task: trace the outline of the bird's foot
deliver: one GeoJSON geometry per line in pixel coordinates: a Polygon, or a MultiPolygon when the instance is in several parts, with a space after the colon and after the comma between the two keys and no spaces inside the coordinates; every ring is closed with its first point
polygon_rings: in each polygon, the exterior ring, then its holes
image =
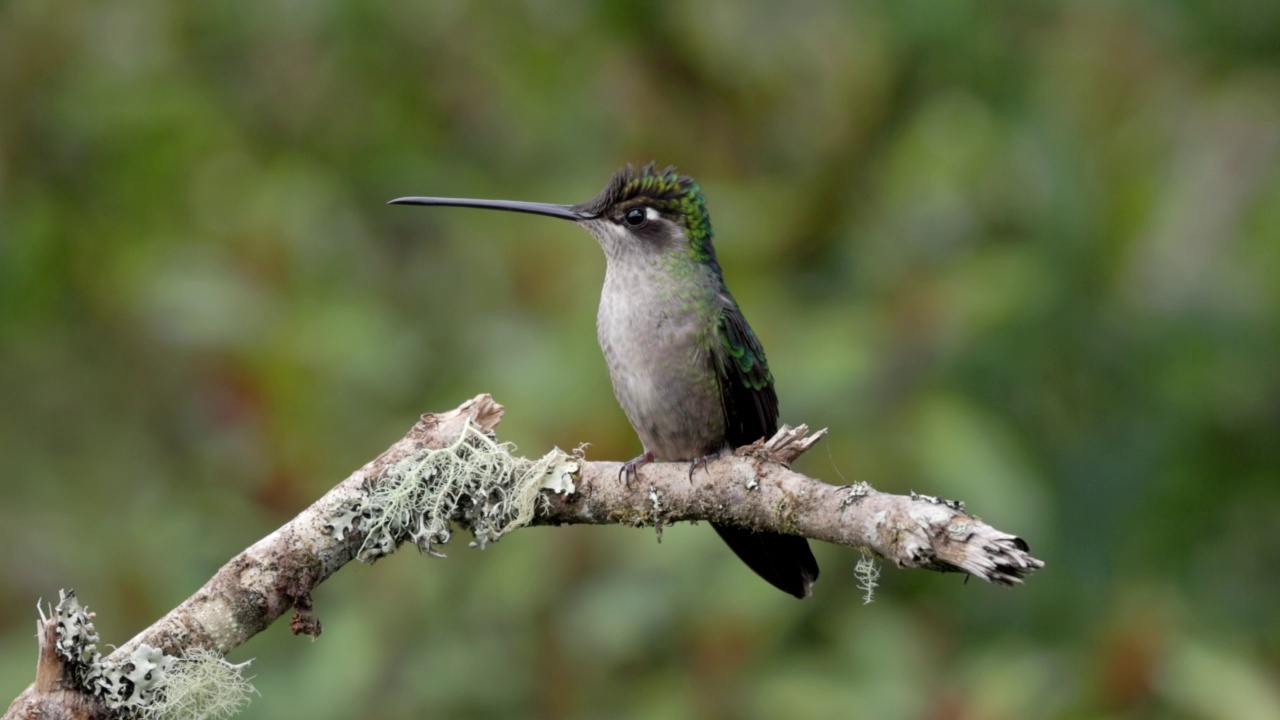
{"type": "Polygon", "coordinates": [[[638,479],[638,471],[639,467],[654,462],[654,456],[650,451],[645,453],[623,464],[619,472],[619,479],[624,485],[629,487],[631,479],[638,479]]]}
{"type": "Polygon", "coordinates": [[[709,462],[719,459],[722,456],[718,453],[713,453],[693,459],[689,469],[689,480],[692,482],[694,474],[698,468],[705,468],[709,462]]]}

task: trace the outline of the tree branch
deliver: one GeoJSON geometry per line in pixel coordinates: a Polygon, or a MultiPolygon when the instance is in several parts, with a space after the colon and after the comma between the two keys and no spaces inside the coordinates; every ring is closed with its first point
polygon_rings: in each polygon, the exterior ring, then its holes
{"type": "MultiPolygon", "coordinates": [[[[372,504],[371,491],[395,481],[421,488],[442,482],[438,463],[433,466],[421,458],[438,457],[438,451],[475,455],[477,444],[505,452],[489,439],[504,411],[489,395],[481,395],[446,413],[424,415],[408,434],[293,519],[228,562],[198,592],[104,659],[121,663],[147,645],[177,658],[194,649],[209,649],[225,656],[293,607],[292,632],[319,636],[322,626],[311,610],[311,590],[353,558],[374,559],[409,537],[426,551],[448,540],[449,520],[475,531],[482,545],[523,524],[554,525],[576,523],[660,526],[679,521],[705,520],[789,533],[838,544],[866,548],[900,566],[966,572],[995,583],[1015,586],[1044,563],[1030,556],[1025,542],[965,514],[962,504],[925,496],[898,496],[878,492],[864,483],[834,487],[790,470],[786,466],[825,434],[785,426],[777,435],[699,468],[691,479],[687,463],[657,463],[643,467],[637,481],[621,483],[619,462],[586,462],[557,452],[540,464],[507,457],[507,465],[492,463],[496,453],[484,455],[481,475],[505,467],[505,477],[480,477],[446,495],[444,519],[433,529],[428,511],[393,511],[390,518],[390,548],[371,550],[371,526],[382,510],[372,504]],[[517,500],[522,492],[530,498],[523,506],[517,500]]],[[[18,697],[3,717],[46,717],[52,691],[66,699],[65,683],[46,681],[57,673],[47,624],[41,635],[41,678],[18,697]]],[[[91,717],[59,701],[69,717],[91,717]]],[[[88,713],[106,713],[90,701],[88,713]]]]}

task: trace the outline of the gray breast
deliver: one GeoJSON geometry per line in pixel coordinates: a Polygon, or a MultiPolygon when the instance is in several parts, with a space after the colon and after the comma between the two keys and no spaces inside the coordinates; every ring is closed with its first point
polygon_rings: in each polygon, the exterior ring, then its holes
{"type": "Polygon", "coordinates": [[[725,434],[723,409],[718,384],[709,356],[714,315],[709,300],[674,285],[669,275],[656,268],[630,268],[622,270],[609,263],[597,318],[598,339],[607,363],[616,398],[644,446],[656,459],[669,461],[690,460],[719,451],[723,447],[725,434]]]}

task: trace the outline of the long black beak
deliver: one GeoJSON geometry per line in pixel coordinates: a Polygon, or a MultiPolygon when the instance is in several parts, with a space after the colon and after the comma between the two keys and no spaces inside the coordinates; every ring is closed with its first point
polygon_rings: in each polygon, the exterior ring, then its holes
{"type": "Polygon", "coordinates": [[[440,197],[405,197],[389,201],[388,204],[400,204],[434,206],[468,207],[509,211],[541,215],[569,220],[575,222],[592,218],[594,216],[576,211],[573,206],[534,202],[440,197]]]}

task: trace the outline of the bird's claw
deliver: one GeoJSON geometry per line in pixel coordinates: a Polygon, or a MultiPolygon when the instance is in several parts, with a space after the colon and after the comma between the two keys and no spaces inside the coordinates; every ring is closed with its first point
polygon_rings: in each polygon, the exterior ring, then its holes
{"type": "Polygon", "coordinates": [[[719,459],[720,455],[714,453],[695,458],[692,460],[689,470],[689,481],[692,482],[694,474],[698,468],[705,468],[709,462],[719,459]]]}
{"type": "Polygon", "coordinates": [[[638,468],[654,461],[653,453],[647,452],[623,464],[619,472],[619,481],[623,483],[624,487],[629,487],[631,479],[638,479],[638,468]]]}

